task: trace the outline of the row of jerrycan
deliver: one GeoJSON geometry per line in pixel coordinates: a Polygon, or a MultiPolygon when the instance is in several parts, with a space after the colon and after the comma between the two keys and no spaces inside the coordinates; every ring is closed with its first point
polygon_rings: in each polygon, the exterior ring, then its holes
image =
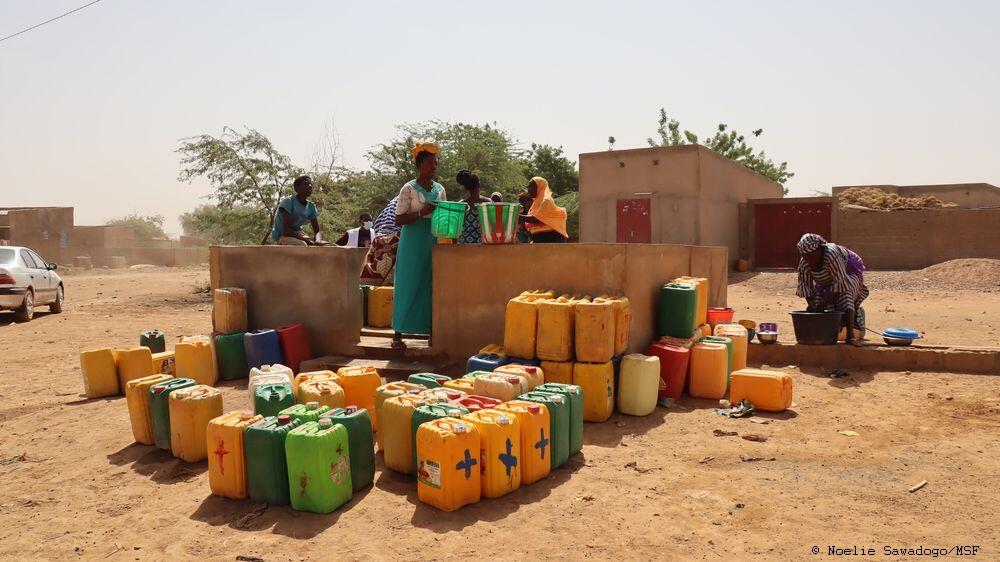
{"type": "Polygon", "coordinates": [[[291,369],[283,365],[272,365],[252,370],[248,387],[255,412],[262,415],[276,415],[283,410],[296,403],[316,402],[328,408],[342,408],[350,404],[364,409],[370,413],[373,425],[377,429],[377,415],[375,411],[375,394],[382,382],[381,376],[376,369],[369,367],[347,367],[340,369],[335,373],[331,371],[317,371],[293,375],[291,369]]]}
{"type": "Polygon", "coordinates": [[[176,378],[169,375],[157,374],[129,381],[126,386],[126,399],[134,438],[138,442],[171,451],[173,455],[188,462],[199,462],[207,457],[207,448],[204,429],[210,420],[222,414],[223,409],[222,394],[218,389],[205,385],[199,385],[191,378],[176,378]]]}
{"type": "Polygon", "coordinates": [[[506,306],[504,348],[509,355],[527,359],[537,358],[544,361],[567,362],[571,361],[603,363],[624,352],[628,346],[631,318],[628,298],[603,296],[592,299],[585,297],[561,296],[556,299],[551,291],[529,291],[511,299],[506,306]]]}
{"type": "Polygon", "coordinates": [[[495,498],[542,479],[582,449],[583,435],[583,394],[577,386],[546,383],[516,399],[500,403],[496,399],[472,396],[464,397],[449,404],[436,404],[434,409],[450,415],[427,419],[421,412],[426,406],[416,408],[413,422],[416,428],[415,445],[418,497],[424,502],[446,511],[451,511],[477,501],[482,497],[495,498]],[[476,406],[474,410],[463,413],[463,405],[476,406]]]}
{"type": "Polygon", "coordinates": [[[248,412],[232,412],[210,420],[206,434],[209,447],[209,483],[213,494],[234,499],[248,498],[275,504],[289,504],[295,509],[320,513],[329,513],[348,501],[354,493],[372,484],[375,471],[373,433],[370,417],[366,410],[355,407],[329,409],[315,404],[300,405],[286,409],[281,415],[264,417],[248,412]]]}

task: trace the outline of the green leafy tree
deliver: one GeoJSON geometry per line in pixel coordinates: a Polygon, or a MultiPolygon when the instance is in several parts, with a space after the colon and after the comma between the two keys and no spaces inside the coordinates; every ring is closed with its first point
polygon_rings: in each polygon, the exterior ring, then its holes
{"type": "Polygon", "coordinates": [[[266,223],[257,210],[247,206],[232,206],[225,209],[213,204],[202,204],[195,209],[180,216],[180,222],[185,235],[200,237],[210,244],[235,245],[249,245],[258,243],[261,230],[266,223]]]}
{"type": "Polygon", "coordinates": [[[274,219],[274,212],[281,197],[292,192],[291,185],[294,178],[302,173],[301,169],[291,163],[289,158],[275,149],[267,137],[255,130],[248,129],[242,133],[226,126],[219,138],[204,134],[183,140],[178,152],[181,156],[181,169],[179,180],[188,182],[200,177],[208,179],[215,191],[214,196],[218,203],[218,208],[224,211],[239,208],[241,213],[250,211],[260,218],[260,223],[267,226],[260,243],[267,244],[274,219]]]}
{"type": "Polygon", "coordinates": [[[125,226],[132,227],[135,233],[136,241],[141,244],[145,244],[156,238],[164,239],[168,238],[163,229],[164,223],[164,218],[161,214],[153,215],[130,214],[122,218],[107,221],[106,224],[112,226],[125,226]]]}
{"type": "MultiPolygon", "coordinates": [[[[747,143],[747,137],[735,130],[730,130],[726,124],[720,123],[713,135],[703,140],[704,146],[765,176],[782,185],[795,174],[787,168],[787,162],[776,163],[768,157],[763,150],[756,150],[747,143]]],[[[681,127],[680,123],[666,114],[665,109],[660,109],[657,131],[657,139],[647,138],[650,147],[699,144],[699,136],[681,127]]],[[[751,132],[752,137],[759,138],[763,133],[763,129],[756,129],[751,132]]],[[[786,195],[788,190],[784,188],[786,195]]]]}
{"type": "Polygon", "coordinates": [[[555,147],[548,145],[533,144],[526,155],[527,167],[525,176],[528,181],[533,177],[538,176],[545,178],[549,183],[554,195],[560,195],[579,191],[579,174],[577,170],[576,163],[565,156],[562,147],[555,147]]]}

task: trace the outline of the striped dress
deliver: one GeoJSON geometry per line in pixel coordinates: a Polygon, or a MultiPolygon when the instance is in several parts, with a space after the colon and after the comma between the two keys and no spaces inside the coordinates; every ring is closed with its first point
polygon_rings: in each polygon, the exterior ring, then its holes
{"type": "Polygon", "coordinates": [[[846,312],[855,311],[855,327],[864,330],[864,314],[857,314],[862,302],[869,296],[869,291],[864,282],[863,275],[865,268],[861,258],[849,249],[833,243],[828,243],[821,246],[823,254],[822,262],[819,270],[813,270],[805,259],[800,259],[798,267],[798,287],[795,295],[806,299],[811,309],[821,305],[828,294],[833,294],[832,305],[833,311],[846,312]]]}

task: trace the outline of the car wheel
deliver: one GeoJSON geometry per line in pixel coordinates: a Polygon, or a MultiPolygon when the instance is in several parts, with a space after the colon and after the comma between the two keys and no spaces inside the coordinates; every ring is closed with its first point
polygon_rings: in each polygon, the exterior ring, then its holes
{"type": "Polygon", "coordinates": [[[60,314],[63,310],[64,296],[64,289],[62,285],[59,285],[57,289],[56,297],[54,301],[50,304],[49,308],[51,313],[56,314],[60,314]]]}
{"type": "Polygon", "coordinates": [[[32,289],[28,289],[25,295],[25,298],[21,306],[15,311],[15,319],[19,322],[27,322],[33,319],[34,311],[34,297],[32,289]]]}

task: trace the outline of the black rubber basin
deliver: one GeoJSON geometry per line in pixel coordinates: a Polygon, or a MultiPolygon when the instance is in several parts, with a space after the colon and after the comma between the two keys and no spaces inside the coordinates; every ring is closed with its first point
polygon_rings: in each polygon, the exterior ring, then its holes
{"type": "Polygon", "coordinates": [[[796,311],[791,313],[796,340],[798,344],[813,345],[833,345],[837,342],[842,323],[843,312],[818,312],[796,311]]]}

